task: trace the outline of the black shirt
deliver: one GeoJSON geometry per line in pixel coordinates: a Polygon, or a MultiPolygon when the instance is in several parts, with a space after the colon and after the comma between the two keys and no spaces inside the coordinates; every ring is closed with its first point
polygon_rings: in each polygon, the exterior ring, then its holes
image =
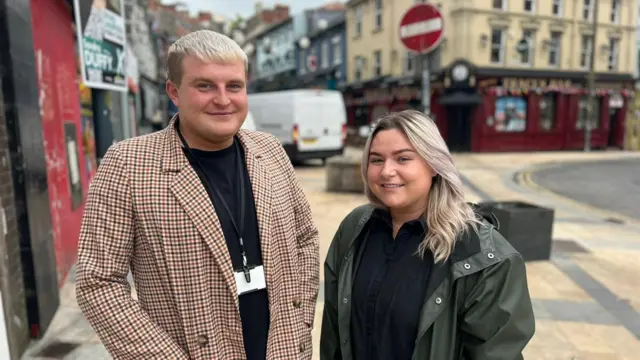
{"type": "Polygon", "coordinates": [[[387,211],[376,210],[370,221],[369,235],[363,245],[358,246],[358,258],[352,297],[351,332],[354,360],[410,360],[413,352],[418,329],[419,319],[433,262],[433,258],[430,252],[425,253],[424,261],[417,254],[418,247],[427,229],[423,220],[416,220],[403,224],[394,241],[391,218],[387,211]]]}
{"type": "MultiPolygon", "coordinates": [[[[217,151],[206,151],[191,149],[192,153],[206,173],[210,181],[214,183],[224,198],[239,227],[239,176],[244,176],[244,190],[245,212],[243,237],[248,266],[263,264],[260,243],[258,225],[252,187],[245,163],[244,153],[238,140],[234,139],[233,146],[217,151]],[[242,159],[242,174],[238,174],[236,159],[237,155],[236,147],[240,147],[242,159]]],[[[270,317],[267,289],[239,295],[239,307],[243,330],[243,335],[247,360],[265,360],[270,317]]],[[[242,269],[242,259],[238,237],[228,214],[214,190],[210,188],[200,168],[187,156],[208,191],[221,225],[234,270],[242,269]]]]}

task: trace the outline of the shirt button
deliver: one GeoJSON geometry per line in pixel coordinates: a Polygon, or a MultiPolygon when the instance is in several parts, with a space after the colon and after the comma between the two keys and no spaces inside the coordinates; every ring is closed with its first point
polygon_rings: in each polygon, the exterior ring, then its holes
{"type": "Polygon", "coordinates": [[[209,340],[207,335],[199,335],[198,338],[198,343],[201,347],[205,347],[208,344],[209,340]]]}
{"type": "Polygon", "coordinates": [[[301,353],[305,352],[306,348],[306,347],[305,343],[300,343],[299,350],[301,353]]]}
{"type": "Polygon", "coordinates": [[[439,297],[438,296],[435,300],[436,304],[438,304],[438,305],[442,303],[442,299],[439,297]]]}
{"type": "Polygon", "coordinates": [[[471,265],[467,263],[465,263],[464,266],[465,269],[469,270],[471,267],[471,265]]]}
{"type": "Polygon", "coordinates": [[[299,298],[295,298],[293,301],[293,306],[296,308],[300,308],[302,303],[301,299],[299,298]]]}
{"type": "Polygon", "coordinates": [[[489,259],[493,259],[495,257],[493,253],[488,253],[488,255],[487,255],[489,259]]]}

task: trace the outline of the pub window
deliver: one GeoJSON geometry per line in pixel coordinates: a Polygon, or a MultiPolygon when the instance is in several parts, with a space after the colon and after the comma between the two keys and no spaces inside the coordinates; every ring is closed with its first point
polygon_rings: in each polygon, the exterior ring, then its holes
{"type": "Polygon", "coordinates": [[[551,32],[550,36],[549,47],[549,66],[559,66],[560,62],[560,58],[561,42],[562,32],[551,32]]]}
{"type": "Polygon", "coordinates": [[[552,7],[552,14],[559,17],[562,16],[562,0],[553,0],[552,7]]]}
{"type": "Polygon", "coordinates": [[[493,0],[493,9],[500,10],[506,10],[506,4],[507,0],[493,0]]]}
{"type": "Polygon", "coordinates": [[[362,74],[364,66],[364,58],[357,56],[355,60],[355,64],[354,69],[355,71],[354,76],[356,81],[360,81],[362,78],[362,74]]]}
{"type": "Polygon", "coordinates": [[[374,14],[375,18],[374,19],[375,25],[375,29],[380,29],[382,28],[383,16],[383,1],[381,0],[376,0],[375,3],[375,9],[374,14]]]}
{"type": "MultiPolygon", "coordinates": [[[[579,101],[579,105],[578,118],[576,124],[576,129],[580,130],[584,129],[584,124],[586,123],[589,116],[588,110],[589,100],[589,96],[583,94],[579,101]]],[[[600,110],[600,98],[596,97],[593,103],[593,115],[589,122],[591,125],[590,129],[595,129],[599,128],[600,110]]]]}
{"type": "Polygon", "coordinates": [[[619,21],[620,4],[620,0],[612,0],[611,19],[610,19],[612,23],[617,24],[619,21]]]}
{"type": "Polygon", "coordinates": [[[491,42],[491,63],[496,64],[502,64],[504,59],[504,30],[497,28],[492,29],[491,42]]]}
{"type": "Polygon", "coordinates": [[[555,117],[556,111],[556,94],[552,93],[550,94],[546,94],[541,97],[539,103],[540,115],[539,119],[540,123],[540,128],[546,131],[552,131],[556,126],[556,121],[555,117]]]}
{"type": "Polygon", "coordinates": [[[593,16],[593,1],[595,0],[583,0],[583,20],[592,20],[593,16]]]}
{"type": "Polygon", "coordinates": [[[581,40],[580,61],[580,67],[585,69],[590,67],[590,59],[592,44],[592,36],[588,35],[583,35],[581,40]]]}
{"type": "Polygon", "coordinates": [[[531,12],[531,13],[535,12],[535,0],[524,0],[524,11],[527,12],[531,12]]]}
{"type": "Polygon", "coordinates": [[[522,35],[522,39],[526,39],[528,43],[527,49],[520,54],[520,61],[522,65],[532,65],[535,52],[535,34],[534,30],[528,29],[524,29],[522,35]]]}
{"type": "Polygon", "coordinates": [[[611,71],[617,70],[618,65],[619,45],[619,39],[615,38],[610,38],[609,41],[609,45],[608,66],[608,70],[611,71]]]}
{"type": "Polygon", "coordinates": [[[382,74],[382,55],[380,50],[376,50],[374,53],[374,73],[375,77],[380,77],[382,74]]]}
{"type": "Polygon", "coordinates": [[[413,74],[415,70],[415,57],[411,52],[407,52],[405,63],[405,73],[408,74],[413,74]]]}
{"type": "Polygon", "coordinates": [[[354,32],[356,37],[357,37],[361,36],[362,30],[363,7],[363,5],[362,4],[358,5],[355,9],[355,20],[354,24],[355,30],[354,32]]]}
{"type": "Polygon", "coordinates": [[[513,96],[502,96],[497,99],[495,105],[494,128],[496,131],[503,132],[522,132],[526,130],[527,107],[527,101],[525,97],[513,96]]]}

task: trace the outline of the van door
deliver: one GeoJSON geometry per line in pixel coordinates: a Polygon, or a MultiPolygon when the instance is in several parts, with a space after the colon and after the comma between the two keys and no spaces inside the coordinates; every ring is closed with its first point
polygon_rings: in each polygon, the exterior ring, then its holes
{"type": "Polygon", "coordinates": [[[319,90],[298,95],[296,101],[296,121],[299,133],[298,150],[302,152],[327,151],[342,149],[343,145],[342,134],[344,124],[346,124],[346,113],[341,94],[338,92],[319,90]]]}

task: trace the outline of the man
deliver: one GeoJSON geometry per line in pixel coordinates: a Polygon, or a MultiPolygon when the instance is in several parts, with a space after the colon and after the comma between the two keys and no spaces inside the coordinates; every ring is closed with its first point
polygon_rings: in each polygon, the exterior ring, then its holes
{"type": "Polygon", "coordinates": [[[77,291],[78,304],[114,359],[311,359],[311,333],[319,282],[318,237],[309,206],[282,147],[273,135],[240,129],[248,111],[246,87],[247,57],[232,39],[210,31],[197,31],[180,39],[169,48],[167,93],[180,110],[165,130],[118,143],[109,149],[90,187],[80,238],[77,291]],[[131,267],[139,300],[132,299],[127,276],[131,267]]]}

